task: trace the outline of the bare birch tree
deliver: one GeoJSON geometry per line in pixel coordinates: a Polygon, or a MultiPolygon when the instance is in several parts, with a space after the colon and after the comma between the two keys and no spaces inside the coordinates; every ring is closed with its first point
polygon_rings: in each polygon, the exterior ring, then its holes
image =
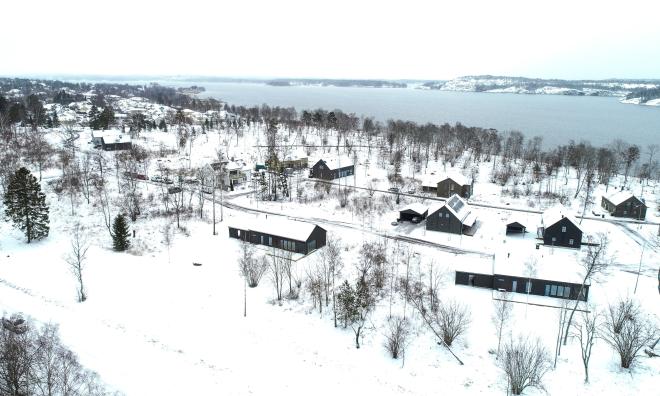
{"type": "Polygon", "coordinates": [[[77,294],[78,302],[84,302],[87,298],[83,277],[84,270],[87,258],[87,252],[90,246],[85,235],[86,230],[79,224],[76,224],[72,230],[71,249],[70,253],[67,255],[66,260],[69,265],[69,268],[76,280],[77,284],[77,294]]]}

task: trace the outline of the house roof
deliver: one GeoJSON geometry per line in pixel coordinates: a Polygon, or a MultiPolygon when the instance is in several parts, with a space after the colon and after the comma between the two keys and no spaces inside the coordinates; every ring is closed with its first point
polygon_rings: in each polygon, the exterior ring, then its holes
{"type": "Polygon", "coordinates": [[[629,191],[620,191],[605,197],[606,199],[616,206],[617,206],[631,198],[633,197],[637,198],[629,191]]]}
{"type": "Polygon", "coordinates": [[[461,186],[470,185],[468,178],[461,174],[457,172],[449,172],[443,177],[439,179],[439,181],[443,181],[449,178],[461,186]]]}
{"type": "Polygon", "coordinates": [[[419,203],[413,203],[406,206],[400,210],[400,212],[409,211],[411,211],[417,214],[421,215],[428,211],[428,207],[426,205],[419,203]]]}
{"type": "Polygon", "coordinates": [[[350,166],[354,165],[353,159],[343,155],[338,157],[334,156],[320,159],[314,162],[315,165],[318,161],[323,160],[329,169],[334,170],[343,167],[350,166]]]}
{"type": "Polygon", "coordinates": [[[131,138],[129,134],[123,133],[119,131],[113,130],[92,130],[92,138],[101,138],[105,144],[126,143],[131,143],[131,138]]]}
{"type": "Polygon", "coordinates": [[[545,210],[542,215],[542,224],[545,229],[556,223],[560,221],[564,218],[566,218],[577,227],[580,231],[584,233],[584,230],[579,223],[568,211],[563,205],[558,205],[545,210]]]}
{"type": "Polygon", "coordinates": [[[273,216],[270,218],[260,216],[255,218],[251,217],[248,218],[244,217],[231,219],[228,223],[228,227],[244,230],[248,230],[270,235],[278,236],[299,241],[306,241],[310,236],[316,226],[315,224],[300,221],[296,221],[280,218],[273,216]]]}
{"type": "Polygon", "coordinates": [[[442,207],[446,207],[462,224],[472,226],[477,219],[476,213],[474,213],[468,203],[464,200],[458,195],[454,194],[442,205],[433,208],[433,213],[442,208],[442,207]]]}

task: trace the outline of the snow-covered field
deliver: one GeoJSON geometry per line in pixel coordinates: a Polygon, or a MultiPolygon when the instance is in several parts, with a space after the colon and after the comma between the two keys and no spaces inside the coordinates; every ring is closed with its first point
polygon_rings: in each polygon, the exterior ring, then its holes
{"type": "MultiPolygon", "coordinates": [[[[403,252],[408,248],[415,252],[411,271],[423,280],[430,265],[444,274],[440,298],[455,298],[470,306],[472,323],[466,336],[458,340],[453,349],[466,365],[459,365],[420,322],[412,308],[395,293],[391,309],[389,294],[379,299],[360,348],[356,350],[352,330],[334,327],[331,306],[318,313],[305,291],[298,300],[276,301],[273,287],[267,275],[255,289],[247,289],[247,317],[243,316],[244,283],[238,272],[239,242],[228,237],[226,222],[258,216],[241,210],[224,208],[217,235],[212,235],[210,202],[205,205],[202,220],[194,212],[182,222],[186,230],[176,232],[171,246],[166,245],[163,230],[173,220],[154,213],[161,204],[156,198],[131,227],[136,233],[130,253],[115,253],[97,206],[80,201],[73,217],[67,196],[58,196],[44,183],[52,221],[49,238],[30,244],[6,222],[0,223],[0,313],[22,312],[41,323],[58,323],[64,343],[76,352],[85,366],[98,372],[109,388],[130,395],[295,395],[380,394],[384,395],[479,394],[505,394],[507,384],[492,352],[498,344],[492,320],[493,298],[492,291],[454,285],[453,270],[466,264],[490,267],[492,253],[499,259],[509,254],[521,260],[541,254],[544,266],[556,261],[576,264],[584,252],[535,247],[534,233],[541,215],[514,211],[510,208],[543,209],[553,203],[535,198],[503,196],[501,187],[488,182],[492,163],[481,163],[471,202],[497,205],[505,208],[476,207],[480,229],[471,237],[425,231],[424,224],[391,226],[398,209],[412,202],[438,202],[405,196],[397,206],[393,195],[376,192],[373,199],[381,209],[371,214],[340,207],[335,186],[319,200],[315,183],[302,179],[305,201],[261,202],[237,189],[232,204],[303,218],[313,218],[343,243],[344,278],[354,279],[359,248],[364,241],[384,242],[394,271],[403,271],[403,252]],[[85,275],[89,296],[85,303],[76,303],[75,283],[63,259],[70,250],[70,231],[77,221],[85,226],[91,243],[85,275]],[[403,360],[391,360],[383,346],[389,313],[405,314],[415,323],[412,341],[403,360]],[[441,249],[393,241],[386,236],[405,235],[479,253],[456,254],[441,249]],[[504,224],[512,217],[527,222],[531,231],[524,238],[504,236],[504,224]]],[[[654,241],[658,225],[620,225],[591,218],[582,222],[587,233],[608,232],[615,263],[607,274],[592,284],[589,296],[593,309],[604,309],[608,302],[633,294],[641,257],[641,271],[635,296],[646,311],[660,318],[657,273],[660,255],[654,241]]],[[[658,395],[660,360],[642,357],[632,371],[619,368],[618,358],[602,339],[596,343],[590,369],[591,383],[584,385],[579,345],[573,340],[563,349],[555,368],[544,378],[548,395],[658,395]]],[[[214,131],[195,139],[190,156],[175,154],[160,160],[172,168],[203,165],[216,158],[216,147],[249,163],[261,162],[263,157],[252,145],[265,139],[253,131],[237,140],[214,131]]],[[[505,339],[520,334],[539,337],[548,349],[554,352],[559,312],[554,299],[531,296],[529,305],[518,295],[505,339]]],[[[343,178],[343,184],[388,190],[387,169],[377,166],[375,150],[370,160],[361,151],[355,177],[343,178]]],[[[161,145],[174,148],[176,141],[173,133],[144,132],[136,142],[156,152],[161,145]]],[[[404,165],[403,176],[416,186],[423,176],[453,170],[432,162],[420,172],[404,165]]],[[[649,222],[658,222],[657,203],[658,185],[644,186],[649,222]]],[[[296,262],[296,272],[304,279],[306,268],[320,259],[320,250],[296,262]]],[[[572,197],[576,181],[571,177],[563,187],[561,177],[555,189],[572,197]]],[[[77,140],[82,149],[92,151],[87,130],[77,140]]],[[[143,195],[158,195],[160,186],[143,183],[143,195]]],[[[571,210],[581,214],[580,197],[566,204],[571,210]]],[[[606,187],[600,185],[594,194],[597,208],[606,187]]],[[[629,184],[637,195],[642,193],[642,185],[637,180],[629,184]]],[[[159,162],[151,160],[149,174],[155,173],[159,162]]],[[[311,159],[337,154],[314,152],[311,159]]],[[[543,394],[540,390],[527,390],[526,395],[543,394]]],[[[46,176],[58,174],[53,168],[46,176]]]]}

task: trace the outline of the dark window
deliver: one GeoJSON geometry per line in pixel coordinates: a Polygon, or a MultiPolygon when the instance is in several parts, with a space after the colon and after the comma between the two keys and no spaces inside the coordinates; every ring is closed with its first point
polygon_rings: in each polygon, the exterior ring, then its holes
{"type": "Polygon", "coordinates": [[[550,290],[551,286],[549,285],[545,285],[545,291],[544,295],[547,296],[551,295],[550,294],[550,290]]]}
{"type": "Polygon", "coordinates": [[[557,294],[557,287],[556,285],[552,285],[551,287],[551,291],[550,295],[552,296],[556,296],[557,294]]]}

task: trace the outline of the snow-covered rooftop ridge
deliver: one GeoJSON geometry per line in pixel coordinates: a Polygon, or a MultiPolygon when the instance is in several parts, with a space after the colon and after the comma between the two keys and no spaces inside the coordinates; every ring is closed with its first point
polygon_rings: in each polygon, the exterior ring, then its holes
{"type": "Polygon", "coordinates": [[[130,134],[126,133],[122,133],[121,131],[117,130],[92,130],[92,138],[102,138],[105,144],[114,143],[124,143],[131,142],[131,138],[130,134]]]}
{"type": "Polygon", "coordinates": [[[495,255],[494,270],[494,274],[525,277],[554,281],[574,283],[580,283],[582,279],[580,272],[581,268],[578,263],[575,252],[567,252],[555,250],[552,254],[545,248],[529,255],[523,254],[513,251],[508,254],[501,253],[495,255]]]}
{"type": "Polygon", "coordinates": [[[444,204],[432,208],[428,213],[433,213],[443,207],[447,207],[447,208],[462,224],[471,226],[476,220],[477,216],[472,210],[468,203],[464,200],[458,195],[454,193],[444,204]]]}
{"type": "Polygon", "coordinates": [[[547,209],[543,212],[542,217],[542,225],[546,228],[558,222],[564,218],[566,218],[576,226],[580,231],[584,232],[584,230],[576,219],[569,212],[563,205],[560,204],[553,207],[547,209]]]}
{"type": "Polygon", "coordinates": [[[229,227],[244,230],[248,230],[295,240],[300,241],[306,241],[316,226],[315,224],[299,221],[284,219],[274,216],[269,217],[260,216],[255,218],[235,218],[227,222],[229,227]]]}
{"type": "Polygon", "coordinates": [[[620,191],[607,196],[606,195],[606,199],[610,201],[613,205],[618,205],[624,202],[630,198],[634,196],[631,191],[620,191]]]}
{"type": "Polygon", "coordinates": [[[400,210],[400,212],[407,211],[411,211],[421,215],[421,214],[425,213],[428,209],[428,206],[425,205],[421,203],[411,203],[400,210]]]}
{"type": "Polygon", "coordinates": [[[470,183],[467,177],[458,172],[449,172],[439,179],[439,181],[442,181],[448,178],[452,179],[452,180],[460,185],[464,186],[465,185],[469,185],[470,183]]]}
{"type": "Polygon", "coordinates": [[[349,166],[354,165],[353,159],[347,156],[343,155],[339,156],[334,155],[330,155],[325,157],[319,158],[311,162],[311,164],[316,164],[319,160],[323,160],[329,169],[336,169],[349,166]]]}

